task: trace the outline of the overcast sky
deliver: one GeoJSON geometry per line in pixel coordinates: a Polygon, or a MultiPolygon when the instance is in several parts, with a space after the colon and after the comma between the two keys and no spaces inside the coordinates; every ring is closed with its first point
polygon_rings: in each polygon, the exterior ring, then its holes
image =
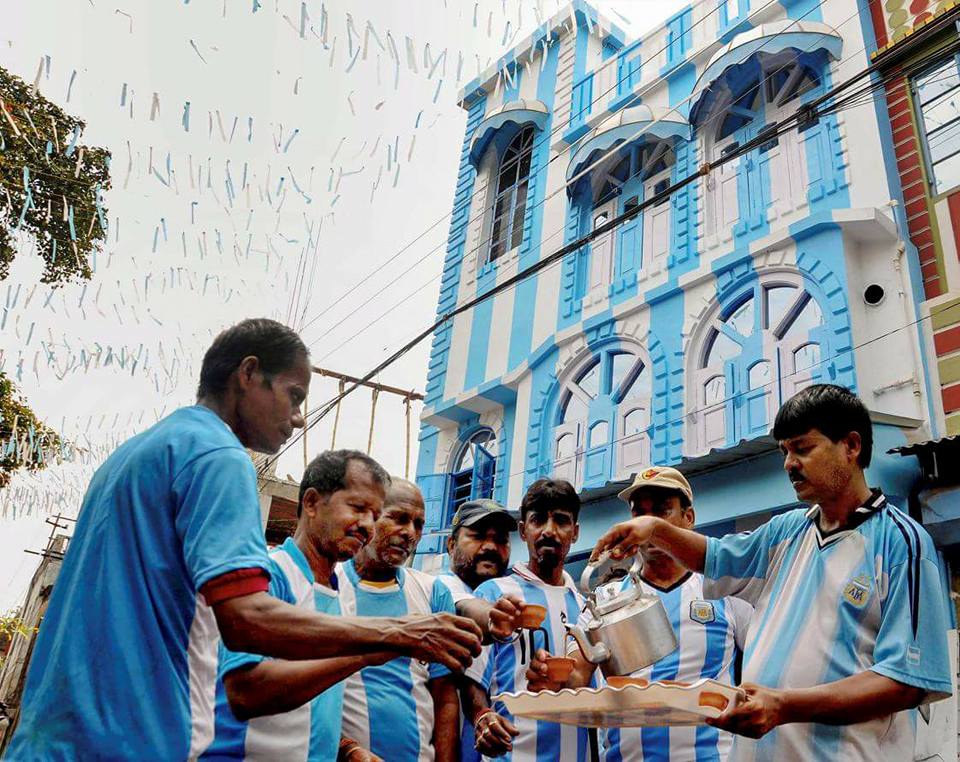
{"type": "MultiPolygon", "coordinates": [[[[407,0],[393,3],[293,0],[5,0],[0,41],[0,65],[31,83],[39,76],[39,91],[88,124],[81,141],[111,150],[113,187],[105,197],[110,229],[92,281],[52,289],[37,285],[41,267],[27,239],[8,279],[0,285],[5,314],[0,336],[3,369],[18,381],[32,408],[70,440],[104,451],[178,406],[192,402],[200,359],[215,332],[245,317],[267,315],[300,327],[318,365],[361,376],[432,321],[464,122],[455,94],[488,61],[534,28],[537,6],[545,17],[557,12],[558,0],[407,0]],[[100,367],[75,363],[81,348],[91,355],[100,348],[100,367]],[[390,55],[392,40],[401,64],[390,55]]],[[[74,516],[95,462],[56,466],[36,475],[19,475],[0,498],[0,612],[20,602],[38,559],[21,551],[41,548],[47,536],[46,511],[60,509],[74,516]]],[[[404,468],[404,416],[400,400],[383,394],[378,402],[373,454],[396,474],[404,468]]],[[[682,3],[614,0],[595,5],[636,34],[665,19],[682,3]]],[[[370,411],[370,393],[358,391],[344,403],[336,444],[366,448],[370,411]]],[[[426,341],[383,374],[382,383],[423,391],[429,346],[426,341]]],[[[300,443],[279,461],[279,474],[299,478],[304,460],[300,443]]],[[[330,445],[332,417],[309,432],[308,451],[311,455],[330,445]]],[[[310,408],[337,393],[334,381],[314,379],[310,408]]],[[[410,442],[415,463],[417,421],[410,442]]]]}

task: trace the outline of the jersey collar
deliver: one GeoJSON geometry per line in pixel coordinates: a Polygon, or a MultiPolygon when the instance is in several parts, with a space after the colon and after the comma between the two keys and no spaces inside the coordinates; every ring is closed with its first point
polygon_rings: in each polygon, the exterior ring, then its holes
{"type": "Polygon", "coordinates": [[[818,543],[821,548],[844,537],[851,532],[855,530],[862,524],[885,508],[887,504],[887,499],[880,489],[873,489],[868,497],[854,512],[848,519],[847,525],[828,532],[823,532],[819,523],[821,508],[819,504],[812,506],[805,514],[806,518],[811,521],[816,532],[818,543]]]}
{"type": "MultiPolygon", "coordinates": [[[[317,583],[307,558],[292,537],[288,537],[280,547],[281,550],[289,555],[303,575],[313,586],[325,587],[317,583]]],[[[339,585],[335,570],[331,574],[329,588],[335,591],[339,591],[339,585]]]]}
{"type": "MultiPolygon", "coordinates": [[[[354,560],[351,559],[343,564],[343,568],[351,582],[355,587],[363,582],[356,570],[354,560]]],[[[398,586],[402,590],[404,586],[406,571],[403,566],[395,568],[395,579],[398,586]]]]}
{"type": "MultiPolygon", "coordinates": [[[[547,587],[556,587],[558,586],[549,585],[532,572],[526,563],[517,562],[512,569],[513,573],[525,580],[538,586],[547,587]]],[[[576,592],[576,587],[574,581],[566,571],[562,571],[562,577],[563,583],[560,587],[565,587],[576,592]]]]}

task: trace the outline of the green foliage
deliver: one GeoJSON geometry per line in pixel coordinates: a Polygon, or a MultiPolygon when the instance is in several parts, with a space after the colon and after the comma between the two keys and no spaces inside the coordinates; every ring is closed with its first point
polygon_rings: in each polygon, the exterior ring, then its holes
{"type": "Polygon", "coordinates": [[[18,635],[26,637],[30,635],[31,631],[36,632],[38,628],[29,628],[22,618],[20,607],[16,607],[0,615],[0,667],[1,667],[13,638],[18,635]]]}
{"type": "Polygon", "coordinates": [[[11,473],[20,468],[35,470],[45,467],[52,456],[59,451],[61,441],[56,432],[44,425],[18,395],[13,382],[0,370],[0,488],[4,487],[9,481],[11,473]]]}
{"type": "Polygon", "coordinates": [[[107,149],[82,145],[78,140],[86,124],[36,92],[21,79],[0,66],[0,280],[6,277],[15,255],[16,234],[21,231],[31,234],[45,263],[42,282],[55,284],[91,277],[90,257],[106,237],[107,212],[101,197],[110,187],[110,155],[107,149]]]}

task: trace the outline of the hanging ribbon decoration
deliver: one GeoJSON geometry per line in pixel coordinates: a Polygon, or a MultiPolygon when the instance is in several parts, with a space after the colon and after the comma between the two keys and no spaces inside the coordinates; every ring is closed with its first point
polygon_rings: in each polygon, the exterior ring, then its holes
{"type": "Polygon", "coordinates": [[[409,396],[404,398],[405,414],[405,464],[404,477],[409,479],[411,447],[410,446],[411,420],[411,399],[409,396]]]}
{"type": "Polygon", "coordinates": [[[374,388],[372,392],[371,414],[367,448],[367,455],[371,455],[374,430],[376,409],[379,392],[379,388],[374,388]]]}
{"type": "Polygon", "coordinates": [[[341,402],[344,395],[345,385],[345,380],[340,378],[339,385],[339,392],[335,410],[335,416],[332,434],[331,445],[331,450],[336,449],[335,445],[340,413],[341,402]]]}

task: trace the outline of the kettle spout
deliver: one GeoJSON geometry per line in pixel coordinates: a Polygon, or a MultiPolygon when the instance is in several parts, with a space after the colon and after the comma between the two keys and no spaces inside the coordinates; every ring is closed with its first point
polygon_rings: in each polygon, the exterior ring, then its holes
{"type": "Polygon", "coordinates": [[[600,664],[606,661],[610,658],[610,652],[606,645],[602,643],[598,643],[594,644],[589,641],[582,627],[574,625],[566,625],[568,636],[574,639],[584,657],[592,664],[600,664]]]}

